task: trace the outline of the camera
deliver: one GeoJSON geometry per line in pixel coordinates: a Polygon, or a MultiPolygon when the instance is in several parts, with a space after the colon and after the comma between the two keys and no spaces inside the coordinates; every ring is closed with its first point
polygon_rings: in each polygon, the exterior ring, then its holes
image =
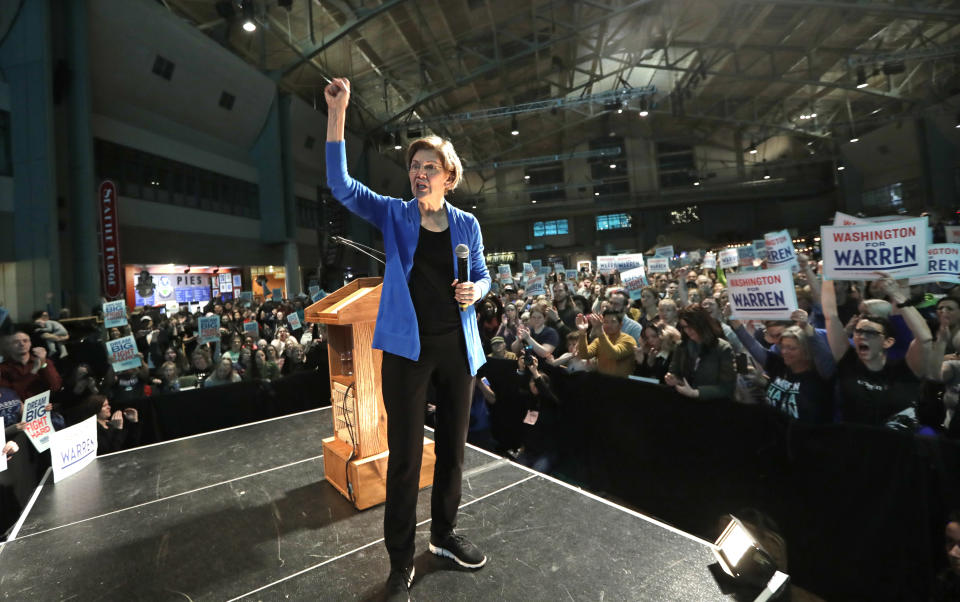
{"type": "Polygon", "coordinates": [[[524,358],[523,356],[524,365],[529,367],[533,365],[533,353],[532,346],[524,346],[524,358]]]}

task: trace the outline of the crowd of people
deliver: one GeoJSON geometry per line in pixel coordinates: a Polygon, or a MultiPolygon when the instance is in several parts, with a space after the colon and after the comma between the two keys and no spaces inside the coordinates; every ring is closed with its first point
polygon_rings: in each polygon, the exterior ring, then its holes
{"type": "Polygon", "coordinates": [[[574,281],[564,273],[550,273],[544,295],[531,296],[522,288],[523,274],[511,274],[508,282],[479,302],[478,317],[482,341],[489,358],[517,361],[520,387],[529,398],[529,412],[511,417],[523,427],[495,420],[497,387],[478,382],[473,414],[479,426],[470,430],[475,439],[541,468],[549,467],[550,449],[542,440],[551,420],[543,421],[544,406],[550,404],[549,380],[543,369],[573,373],[594,371],[614,377],[637,378],[659,383],[683,396],[706,401],[721,399],[772,406],[797,421],[814,424],[847,422],[911,431],[920,435],[960,438],[960,420],[954,420],[960,389],[960,286],[945,282],[913,286],[881,273],[871,281],[833,281],[822,278],[820,263],[799,253],[793,279],[799,305],[788,320],[738,320],[732,315],[726,278],[733,270],[707,269],[675,259],[669,273],[648,274],[649,284],[630,293],[615,270],[604,274],[582,268],[574,281]]]}
{"type": "MultiPolygon", "coordinates": [[[[56,313],[52,307],[34,312],[32,322],[21,324],[3,322],[4,342],[0,364],[0,411],[8,440],[26,425],[22,422],[24,400],[50,390],[50,399],[46,407],[55,431],[96,415],[98,427],[98,454],[107,453],[139,444],[141,431],[140,418],[133,402],[143,398],[169,394],[200,387],[206,388],[244,381],[270,381],[295,372],[316,369],[325,358],[325,327],[298,322],[301,326],[294,330],[286,317],[292,313],[302,314],[309,302],[304,298],[281,302],[268,301],[260,304],[215,298],[193,315],[185,303],[177,313],[167,314],[163,307],[138,307],[129,314],[126,325],[104,329],[101,307],[93,308],[99,329],[74,332],[74,337],[86,345],[72,346],[69,330],[51,316],[68,317],[67,309],[56,313]],[[117,371],[106,361],[105,342],[133,335],[140,366],[117,371]],[[198,318],[215,315],[220,317],[219,341],[199,343],[198,318]],[[251,323],[256,325],[257,336],[252,335],[251,323]]],[[[18,446],[11,440],[3,450],[9,455],[16,453],[18,446]]]]}

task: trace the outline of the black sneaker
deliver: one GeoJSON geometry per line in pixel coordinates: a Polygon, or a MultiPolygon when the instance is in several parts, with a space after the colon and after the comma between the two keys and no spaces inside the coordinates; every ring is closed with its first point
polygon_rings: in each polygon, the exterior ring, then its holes
{"type": "Polygon", "coordinates": [[[429,546],[430,551],[435,555],[448,558],[460,565],[467,568],[476,569],[483,567],[487,559],[479,548],[462,536],[452,532],[442,539],[432,534],[429,546]]]}
{"type": "Polygon", "coordinates": [[[392,569],[389,575],[386,585],[386,598],[387,602],[410,602],[409,592],[414,576],[414,567],[412,566],[406,569],[392,569]]]}

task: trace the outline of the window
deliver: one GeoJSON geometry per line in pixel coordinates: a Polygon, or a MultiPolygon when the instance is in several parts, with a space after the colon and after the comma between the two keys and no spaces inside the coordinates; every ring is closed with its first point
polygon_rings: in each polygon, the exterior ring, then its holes
{"type": "Polygon", "coordinates": [[[631,228],[632,223],[632,219],[630,215],[625,213],[617,213],[615,214],[598,215],[596,218],[596,230],[599,231],[625,229],[631,228]]]}
{"type": "Polygon", "coordinates": [[[533,228],[534,237],[562,235],[568,234],[568,219],[560,219],[556,220],[535,222],[533,228]]]}
{"type": "Polygon", "coordinates": [[[693,147],[661,142],[656,145],[658,168],[661,187],[666,188],[676,186],[690,185],[695,181],[696,167],[694,158],[693,147]]]}
{"type": "Polygon", "coordinates": [[[862,199],[864,209],[870,212],[882,212],[891,210],[896,211],[904,207],[904,192],[902,183],[898,182],[890,185],[868,191],[863,192],[862,199]]]}
{"type": "Polygon", "coordinates": [[[616,136],[601,138],[589,142],[590,150],[600,150],[618,147],[622,150],[618,155],[592,157],[587,160],[590,169],[591,177],[594,183],[593,188],[594,193],[602,199],[606,199],[614,195],[624,195],[630,193],[627,165],[626,149],[623,137],[616,136]]]}
{"type": "Polygon", "coordinates": [[[563,164],[558,162],[530,168],[525,171],[525,180],[531,189],[530,199],[537,202],[560,201],[566,200],[566,191],[564,181],[564,169],[563,164]]]}

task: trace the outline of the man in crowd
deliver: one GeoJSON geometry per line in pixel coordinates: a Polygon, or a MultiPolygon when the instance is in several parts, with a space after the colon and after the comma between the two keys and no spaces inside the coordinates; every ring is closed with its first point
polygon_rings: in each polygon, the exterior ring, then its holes
{"type": "Polygon", "coordinates": [[[630,303],[628,294],[620,289],[610,294],[609,301],[610,305],[610,309],[618,313],[620,317],[620,330],[625,334],[633,338],[635,347],[642,338],[642,329],[641,325],[627,314],[630,307],[630,303]]]}
{"type": "Polygon", "coordinates": [[[38,346],[31,349],[30,330],[26,327],[19,327],[7,339],[5,358],[0,365],[0,384],[14,390],[22,401],[48,390],[55,392],[61,388],[62,380],[51,359],[47,358],[47,348],[38,346]]]}
{"type": "Polygon", "coordinates": [[[554,282],[552,286],[553,298],[553,305],[560,320],[571,330],[576,329],[576,320],[577,310],[570,295],[565,282],[554,282]]]}
{"type": "Polygon", "coordinates": [[[633,373],[635,366],[635,356],[634,351],[637,345],[633,337],[621,332],[621,313],[613,309],[608,309],[603,312],[602,327],[598,336],[593,342],[587,344],[587,333],[593,321],[595,327],[600,321],[599,317],[592,313],[588,319],[582,314],[577,314],[576,323],[580,336],[578,343],[578,355],[583,359],[597,358],[597,372],[614,376],[626,377],[633,373]]]}

